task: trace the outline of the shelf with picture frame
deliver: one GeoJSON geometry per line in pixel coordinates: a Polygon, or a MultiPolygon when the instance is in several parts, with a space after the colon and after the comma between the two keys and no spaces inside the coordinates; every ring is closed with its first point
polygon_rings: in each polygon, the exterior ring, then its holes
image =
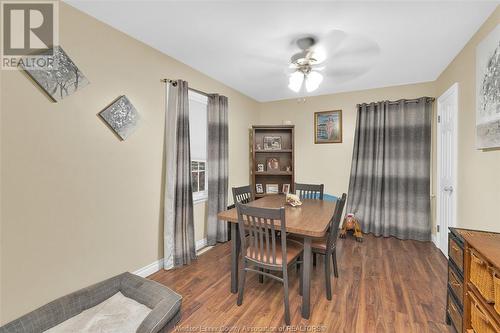
{"type": "Polygon", "coordinates": [[[273,153],[290,153],[293,151],[290,149],[282,149],[280,150],[256,150],[255,153],[268,153],[266,154],[273,153]]]}
{"type": "Polygon", "coordinates": [[[282,194],[287,191],[293,192],[295,179],[294,152],[294,125],[253,125],[251,133],[251,153],[252,159],[250,168],[252,187],[255,197],[258,198],[268,195],[282,194]]]}

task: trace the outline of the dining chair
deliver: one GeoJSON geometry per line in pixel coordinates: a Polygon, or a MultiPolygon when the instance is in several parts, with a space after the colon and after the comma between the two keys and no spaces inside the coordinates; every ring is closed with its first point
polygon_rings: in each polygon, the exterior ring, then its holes
{"type": "Polygon", "coordinates": [[[328,233],[326,238],[320,239],[313,239],[311,244],[313,255],[319,254],[325,256],[324,260],[325,266],[325,278],[326,296],[328,300],[332,299],[330,264],[330,256],[333,264],[334,277],[338,278],[338,271],[336,253],[336,243],[338,236],[339,228],[342,215],[346,200],[347,195],[343,193],[341,198],[337,201],[334,213],[330,222],[328,233]]]}
{"type": "MultiPolygon", "coordinates": [[[[233,196],[233,204],[227,206],[227,210],[235,208],[235,204],[236,202],[240,202],[247,203],[254,200],[254,197],[252,193],[251,188],[250,186],[242,186],[240,187],[234,187],[232,188],[233,196]]],[[[227,239],[231,241],[231,231],[230,222],[227,222],[228,225],[227,230],[227,239]]]]}
{"type": "MultiPolygon", "coordinates": [[[[233,196],[233,201],[234,203],[232,208],[234,207],[236,203],[239,203],[246,204],[250,202],[255,200],[255,198],[252,192],[250,185],[246,185],[248,186],[234,187],[232,188],[233,196]]],[[[259,275],[259,281],[260,283],[264,283],[264,277],[261,275],[259,275]]]]}
{"type": "Polygon", "coordinates": [[[254,200],[254,198],[250,185],[246,185],[248,186],[234,187],[232,188],[233,198],[234,203],[241,203],[246,204],[254,200]]]}
{"type": "Polygon", "coordinates": [[[239,307],[243,301],[244,288],[246,272],[253,272],[280,281],[284,286],[285,323],[290,326],[289,290],[288,271],[289,266],[295,263],[303,251],[303,245],[299,242],[287,238],[286,229],[285,208],[283,207],[274,209],[253,207],[239,203],[237,203],[238,219],[242,251],[237,304],[239,307]],[[276,234],[277,230],[281,231],[280,238],[276,234]],[[245,231],[249,232],[249,238],[245,237],[245,231]],[[272,273],[281,273],[281,277],[272,273]],[[279,225],[274,224],[279,221],[279,225]]]}
{"type": "Polygon", "coordinates": [[[309,184],[295,183],[295,193],[302,199],[318,199],[323,200],[324,186],[324,184],[318,184],[320,185],[313,184],[309,184]]]}
{"type": "MultiPolygon", "coordinates": [[[[324,184],[309,184],[295,183],[295,192],[300,198],[301,199],[316,199],[323,200],[324,192],[324,184]]],[[[313,255],[313,266],[316,266],[317,259],[317,255],[313,255]]]]}

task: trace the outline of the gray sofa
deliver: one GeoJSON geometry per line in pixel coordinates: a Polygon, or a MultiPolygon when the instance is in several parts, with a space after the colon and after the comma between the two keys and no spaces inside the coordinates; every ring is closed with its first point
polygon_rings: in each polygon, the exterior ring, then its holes
{"type": "Polygon", "coordinates": [[[182,297],[170,289],[156,282],[126,272],[106,280],[57,299],[7,324],[0,328],[0,333],[39,333],[49,329],[79,314],[83,311],[93,307],[106,300],[118,292],[148,307],[152,310],[142,322],[135,332],[140,333],[152,333],[169,331],[180,319],[182,297]]]}

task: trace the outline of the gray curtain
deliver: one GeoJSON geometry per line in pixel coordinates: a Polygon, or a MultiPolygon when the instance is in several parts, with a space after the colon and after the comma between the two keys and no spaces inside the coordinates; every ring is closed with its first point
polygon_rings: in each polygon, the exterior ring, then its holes
{"type": "Polygon", "coordinates": [[[227,223],[217,219],[217,213],[226,209],[228,200],[228,101],[227,97],[215,94],[208,97],[208,150],[207,154],[208,184],[208,207],[207,230],[207,239],[208,245],[213,245],[217,242],[224,242],[228,240],[227,229],[227,223]]]}
{"type": "Polygon", "coordinates": [[[166,82],[166,103],[164,153],[165,160],[164,215],[164,268],[168,269],[190,263],[196,257],[194,231],[191,171],[189,128],[189,114],[188,85],[186,81],[179,80],[166,82]]]}
{"type": "Polygon", "coordinates": [[[395,102],[388,101],[358,105],[354,145],[347,208],[347,213],[354,213],[359,220],[365,233],[372,233],[378,236],[394,236],[401,239],[411,239],[425,241],[431,240],[430,199],[430,173],[432,98],[423,97],[415,100],[402,100],[395,102]]]}

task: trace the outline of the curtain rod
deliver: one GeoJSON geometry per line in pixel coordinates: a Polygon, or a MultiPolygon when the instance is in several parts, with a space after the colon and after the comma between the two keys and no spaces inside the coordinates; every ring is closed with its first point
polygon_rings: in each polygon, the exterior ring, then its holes
{"type": "MultiPolygon", "coordinates": [[[[192,91],[208,97],[208,96],[212,95],[212,94],[204,92],[200,90],[189,87],[187,88],[192,91]]],[[[166,82],[173,83],[174,87],[177,83],[177,81],[176,80],[166,79],[162,79],[161,82],[168,83],[166,82]]]]}
{"type": "MultiPolygon", "coordinates": [[[[416,98],[412,99],[402,99],[394,101],[388,101],[389,104],[398,104],[402,101],[404,101],[408,103],[414,103],[418,102],[423,98],[431,102],[435,102],[435,98],[433,97],[429,97],[425,96],[425,97],[416,98]]],[[[364,104],[380,103],[381,102],[383,103],[387,101],[379,101],[379,102],[361,103],[357,104],[357,106],[364,104]]]]}

